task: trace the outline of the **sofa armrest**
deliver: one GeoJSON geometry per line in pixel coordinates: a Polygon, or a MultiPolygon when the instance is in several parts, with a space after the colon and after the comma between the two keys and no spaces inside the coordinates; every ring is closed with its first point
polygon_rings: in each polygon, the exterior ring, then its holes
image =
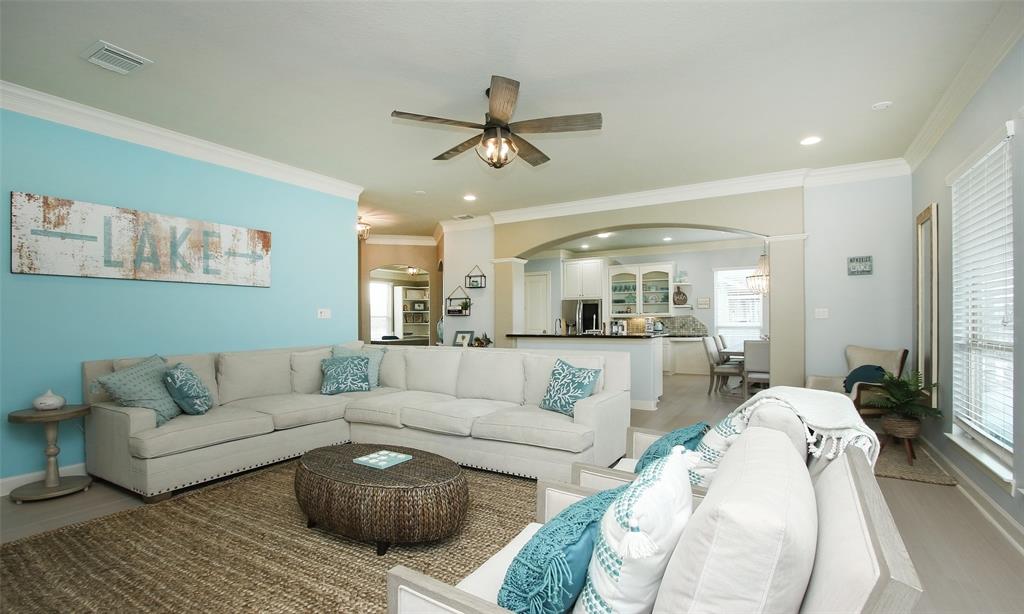
{"type": "Polygon", "coordinates": [[[152,409],[137,407],[121,406],[113,402],[100,402],[91,405],[91,415],[106,414],[108,419],[120,422],[128,435],[133,435],[141,431],[156,427],[156,414],[152,409]]]}
{"type": "Polygon", "coordinates": [[[573,463],[571,469],[571,480],[574,485],[599,490],[612,489],[635,480],[636,474],[626,471],[608,468],[585,463],[573,463]]]}
{"type": "Polygon", "coordinates": [[[835,392],[843,394],[847,394],[844,387],[845,377],[841,376],[831,376],[809,375],[806,380],[806,388],[835,392]]]}
{"type": "Polygon", "coordinates": [[[388,614],[452,614],[453,612],[461,614],[509,614],[508,610],[426,575],[400,565],[390,569],[387,573],[388,614]]]}
{"type": "Polygon", "coordinates": [[[575,484],[569,484],[558,482],[537,481],[536,521],[543,524],[571,505],[583,499],[604,489],[583,487],[575,484]]]}
{"type": "Polygon", "coordinates": [[[658,430],[635,427],[630,427],[627,432],[627,444],[626,457],[639,459],[646,449],[666,433],[658,430]]]}
{"type": "Polygon", "coordinates": [[[574,422],[591,427],[594,431],[594,462],[599,465],[610,466],[625,454],[626,436],[630,420],[630,398],[629,391],[605,391],[576,402],[574,409],[574,422]]]}

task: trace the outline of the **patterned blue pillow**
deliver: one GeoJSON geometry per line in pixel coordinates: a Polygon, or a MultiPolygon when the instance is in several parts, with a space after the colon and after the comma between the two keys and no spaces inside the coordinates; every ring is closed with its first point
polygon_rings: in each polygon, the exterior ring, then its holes
{"type": "Polygon", "coordinates": [[[526,614],[570,611],[583,588],[601,519],[613,501],[628,485],[592,495],[568,507],[542,526],[519,552],[509,567],[498,595],[498,605],[518,614],[526,614]]]}
{"type": "Polygon", "coordinates": [[[346,392],[354,392],[367,391],[371,389],[369,379],[369,365],[370,359],[364,356],[346,356],[326,359],[321,361],[323,376],[321,394],[330,395],[346,392]]]}
{"type": "Polygon", "coordinates": [[[165,361],[162,357],[155,355],[131,366],[100,377],[96,380],[120,406],[149,408],[156,413],[156,426],[159,427],[182,412],[168,392],[163,381],[163,376],[167,369],[165,361]]]}
{"type": "Polygon", "coordinates": [[[601,369],[591,369],[575,367],[558,358],[553,369],[546,392],[540,404],[540,408],[558,412],[572,417],[576,401],[592,396],[601,373],[601,369]]]}
{"type": "Polygon", "coordinates": [[[705,422],[701,421],[686,427],[677,429],[662,436],[647,448],[638,460],[634,469],[634,473],[639,474],[652,462],[669,454],[674,446],[681,445],[688,450],[695,450],[710,426],[705,422]]]}
{"type": "Polygon", "coordinates": [[[181,408],[184,413],[192,415],[203,415],[213,406],[213,400],[209,390],[196,373],[189,367],[182,363],[178,363],[166,371],[163,378],[164,384],[168,392],[176,404],[181,408]]]}
{"type": "Polygon", "coordinates": [[[379,387],[380,373],[380,368],[384,355],[387,350],[383,347],[363,347],[359,349],[352,349],[339,345],[335,345],[332,349],[332,357],[359,356],[364,356],[370,359],[368,370],[369,381],[371,389],[379,387]]]}

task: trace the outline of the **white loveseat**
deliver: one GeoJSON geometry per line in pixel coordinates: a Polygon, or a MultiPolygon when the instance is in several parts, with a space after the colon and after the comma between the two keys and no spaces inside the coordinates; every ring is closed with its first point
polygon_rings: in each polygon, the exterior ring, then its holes
{"type": "MultiPolygon", "coordinates": [[[[829,462],[813,461],[809,468],[817,519],[817,541],[809,581],[802,593],[799,612],[909,614],[922,593],[921,584],[864,453],[851,445],[846,453],[829,462]]],[[[772,581],[762,583],[747,577],[733,561],[774,561],[775,549],[754,553],[748,542],[715,538],[706,553],[687,538],[688,531],[709,531],[698,525],[725,514],[767,527],[769,535],[786,533],[785,524],[770,524],[737,494],[737,486],[757,488],[764,505],[796,510],[790,499],[810,495],[793,486],[797,481],[786,477],[786,455],[794,455],[790,443],[801,457],[807,457],[806,442],[792,437],[792,432],[803,429],[790,411],[780,411],[762,424],[748,428],[728,450],[709,489],[694,488],[694,513],[663,578],[654,612],[691,611],[679,603],[702,592],[753,590],[767,612],[772,610],[769,597],[789,571],[773,566],[772,581]],[[675,558],[682,560],[699,555],[705,566],[699,580],[676,573],[675,558]],[[760,447],[760,455],[750,451],[760,447]]],[[[388,574],[388,610],[390,614],[488,614],[508,611],[496,605],[499,589],[516,554],[543,525],[565,508],[592,493],[633,480],[633,474],[619,470],[595,471],[577,469],[577,477],[595,486],[538,482],[537,520],[454,587],[404,566],[393,567],[388,574]]],[[[632,432],[632,451],[638,457],[654,439],[647,432],[632,432]]],[[[777,564],[784,565],[793,558],[782,556],[777,564]]]]}
{"type": "Polygon", "coordinates": [[[133,365],[139,358],[83,362],[84,399],[93,406],[86,420],[86,466],[88,472],[151,499],[177,489],[293,457],[320,446],[349,442],[407,446],[441,454],[463,465],[541,479],[568,481],[573,463],[590,463],[607,467],[623,455],[630,414],[630,369],[628,353],[488,349],[389,347],[385,353],[380,372],[381,387],[366,392],[320,395],[320,361],[332,355],[330,346],[309,348],[166,356],[168,364],[183,363],[191,367],[210,389],[216,406],[202,416],[179,415],[157,429],[154,411],[117,405],[94,382],[99,376],[133,365]],[[575,404],[574,418],[538,408],[556,359],[560,357],[577,366],[603,369],[595,394],[575,404]]]}

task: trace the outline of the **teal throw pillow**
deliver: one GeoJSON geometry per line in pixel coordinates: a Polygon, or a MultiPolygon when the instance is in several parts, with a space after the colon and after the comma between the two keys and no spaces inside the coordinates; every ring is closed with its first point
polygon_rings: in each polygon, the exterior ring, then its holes
{"type": "Polygon", "coordinates": [[[162,357],[155,355],[133,365],[98,378],[97,382],[122,406],[147,408],[156,412],[156,427],[161,426],[182,412],[168,392],[164,384],[163,377],[167,369],[165,361],[162,357]]]}
{"type": "Polygon", "coordinates": [[[540,404],[540,408],[558,412],[572,417],[576,401],[592,396],[595,389],[602,369],[591,369],[575,367],[558,358],[553,369],[546,392],[540,404]]]}
{"type": "Polygon", "coordinates": [[[881,366],[873,365],[862,365],[852,370],[844,381],[844,388],[847,393],[851,393],[855,384],[860,382],[869,383],[879,383],[883,381],[885,375],[885,371],[881,366]]]}
{"type": "Polygon", "coordinates": [[[196,373],[189,367],[182,363],[178,363],[172,367],[167,369],[163,378],[164,384],[171,397],[184,413],[192,415],[203,415],[213,406],[213,400],[209,390],[196,373]]]}
{"type": "Polygon", "coordinates": [[[323,377],[321,391],[325,395],[332,395],[347,392],[369,391],[371,389],[369,379],[369,367],[370,359],[365,356],[347,356],[325,359],[321,361],[323,377]]]}
{"type": "Polygon", "coordinates": [[[696,450],[705,433],[709,430],[710,426],[702,421],[670,432],[662,436],[647,448],[638,460],[633,472],[639,474],[652,462],[669,454],[674,446],[680,445],[689,450],[696,450]]]}
{"type": "Polygon", "coordinates": [[[624,485],[617,488],[597,493],[570,506],[541,527],[520,551],[509,567],[498,595],[498,605],[519,614],[549,613],[569,612],[583,589],[601,520],[609,506],[628,486],[624,485]]]}
{"type": "Polygon", "coordinates": [[[380,367],[387,348],[379,347],[363,347],[357,350],[350,349],[339,345],[335,345],[332,350],[333,357],[357,356],[363,356],[369,358],[369,367],[368,371],[369,381],[371,389],[379,387],[380,383],[380,367]]]}

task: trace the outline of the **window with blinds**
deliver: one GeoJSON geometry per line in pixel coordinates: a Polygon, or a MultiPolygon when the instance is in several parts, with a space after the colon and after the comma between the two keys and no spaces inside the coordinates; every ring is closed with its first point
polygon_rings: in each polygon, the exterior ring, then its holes
{"type": "Polygon", "coordinates": [[[728,348],[742,348],[744,340],[756,340],[760,338],[762,323],[762,295],[749,289],[746,278],[754,273],[754,268],[744,268],[740,269],[720,269],[714,271],[715,307],[715,323],[716,333],[722,335],[728,348]]]}
{"type": "Polygon", "coordinates": [[[952,183],[952,281],[953,359],[952,406],[955,422],[983,443],[995,444],[995,449],[1013,453],[1013,299],[1012,172],[1010,140],[1006,139],[998,144],[952,183]]]}

